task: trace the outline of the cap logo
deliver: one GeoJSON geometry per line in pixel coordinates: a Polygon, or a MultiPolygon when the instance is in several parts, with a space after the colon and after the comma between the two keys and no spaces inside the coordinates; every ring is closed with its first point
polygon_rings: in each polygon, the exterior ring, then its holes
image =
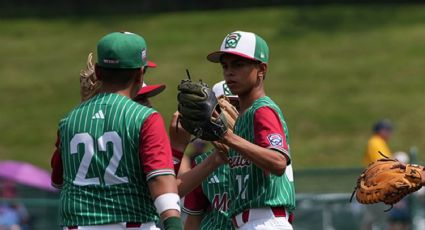
{"type": "Polygon", "coordinates": [[[228,48],[236,48],[241,37],[242,36],[238,33],[232,33],[228,35],[225,40],[225,46],[226,50],[228,48]]]}
{"type": "Polygon", "coordinates": [[[119,62],[119,60],[104,59],[103,62],[106,64],[118,64],[119,62]]]}
{"type": "Polygon", "coordinates": [[[142,57],[141,57],[143,62],[146,62],[146,58],[147,60],[146,55],[147,57],[146,53],[147,53],[145,48],[143,48],[141,53],[142,57]]]}

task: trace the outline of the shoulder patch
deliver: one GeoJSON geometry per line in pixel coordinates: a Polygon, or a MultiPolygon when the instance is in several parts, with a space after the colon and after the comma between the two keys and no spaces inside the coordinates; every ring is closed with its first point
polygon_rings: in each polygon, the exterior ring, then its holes
{"type": "Polygon", "coordinates": [[[279,134],[269,134],[267,137],[270,144],[270,146],[277,147],[275,146],[282,147],[283,147],[283,139],[281,135],[279,134]]]}

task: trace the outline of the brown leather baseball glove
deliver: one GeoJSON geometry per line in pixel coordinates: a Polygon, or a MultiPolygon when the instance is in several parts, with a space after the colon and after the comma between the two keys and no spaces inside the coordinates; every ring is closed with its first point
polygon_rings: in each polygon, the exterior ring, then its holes
{"type": "MultiPolygon", "coordinates": [[[[239,115],[239,114],[236,108],[230,103],[228,98],[223,95],[218,98],[218,102],[220,109],[222,113],[225,117],[227,122],[227,125],[229,129],[233,130],[236,121],[239,115]]],[[[228,153],[229,147],[226,145],[222,143],[215,141],[210,142],[215,146],[215,148],[222,152],[226,154],[228,153]]]]}
{"type": "Polygon", "coordinates": [[[80,86],[81,102],[83,102],[89,99],[99,92],[100,87],[101,83],[97,78],[95,74],[94,67],[93,62],[92,64],[93,53],[89,53],[88,56],[85,69],[81,70],[80,75],[80,86]]]}
{"type": "Polygon", "coordinates": [[[395,159],[384,158],[372,163],[366,168],[357,180],[357,184],[350,200],[351,201],[355,193],[358,202],[364,204],[371,204],[381,202],[392,206],[391,207],[405,196],[418,190],[422,187],[421,171],[425,168],[422,166],[410,164],[404,164],[395,159]]]}

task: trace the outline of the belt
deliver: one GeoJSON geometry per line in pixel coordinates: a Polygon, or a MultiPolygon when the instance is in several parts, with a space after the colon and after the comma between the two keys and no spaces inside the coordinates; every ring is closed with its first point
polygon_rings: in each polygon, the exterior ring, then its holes
{"type": "MultiPolygon", "coordinates": [[[[142,226],[142,223],[138,222],[127,222],[125,224],[127,229],[128,228],[138,228],[142,226]]],[[[67,226],[68,230],[77,230],[79,226],[67,226]]]]}
{"type": "Polygon", "coordinates": [[[253,220],[269,218],[278,217],[284,217],[289,221],[287,222],[292,223],[294,216],[293,214],[288,214],[285,208],[283,207],[268,207],[266,208],[255,208],[246,210],[232,217],[232,220],[233,224],[236,228],[240,228],[243,225],[249,221],[253,221],[253,220]]]}

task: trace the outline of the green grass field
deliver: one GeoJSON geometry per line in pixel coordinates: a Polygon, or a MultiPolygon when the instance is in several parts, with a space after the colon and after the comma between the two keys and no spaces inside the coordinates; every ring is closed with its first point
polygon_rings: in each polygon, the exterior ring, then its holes
{"type": "Polygon", "coordinates": [[[48,169],[56,134],[58,120],[79,102],[79,71],[84,66],[87,53],[94,50],[99,38],[112,31],[125,30],[142,34],[147,40],[149,48],[149,57],[159,65],[157,69],[151,69],[145,79],[150,84],[165,82],[169,88],[152,101],[167,121],[176,107],[176,84],[185,77],[185,69],[189,68],[193,76],[212,84],[222,79],[219,66],[206,61],[205,56],[218,48],[223,38],[227,33],[237,29],[257,32],[268,41],[272,53],[266,84],[266,91],[283,109],[290,129],[292,154],[295,169],[360,166],[365,143],[370,134],[370,127],[375,120],[383,117],[390,118],[395,124],[396,128],[391,145],[392,149],[407,151],[410,146],[418,146],[420,153],[425,150],[425,111],[422,107],[425,103],[425,5],[398,6],[368,6],[283,7],[278,9],[265,8],[259,9],[176,13],[166,14],[76,18],[24,19],[2,19],[0,26],[1,33],[0,40],[0,102],[1,106],[0,127],[0,160],[11,159],[28,161],[48,169]]]}

